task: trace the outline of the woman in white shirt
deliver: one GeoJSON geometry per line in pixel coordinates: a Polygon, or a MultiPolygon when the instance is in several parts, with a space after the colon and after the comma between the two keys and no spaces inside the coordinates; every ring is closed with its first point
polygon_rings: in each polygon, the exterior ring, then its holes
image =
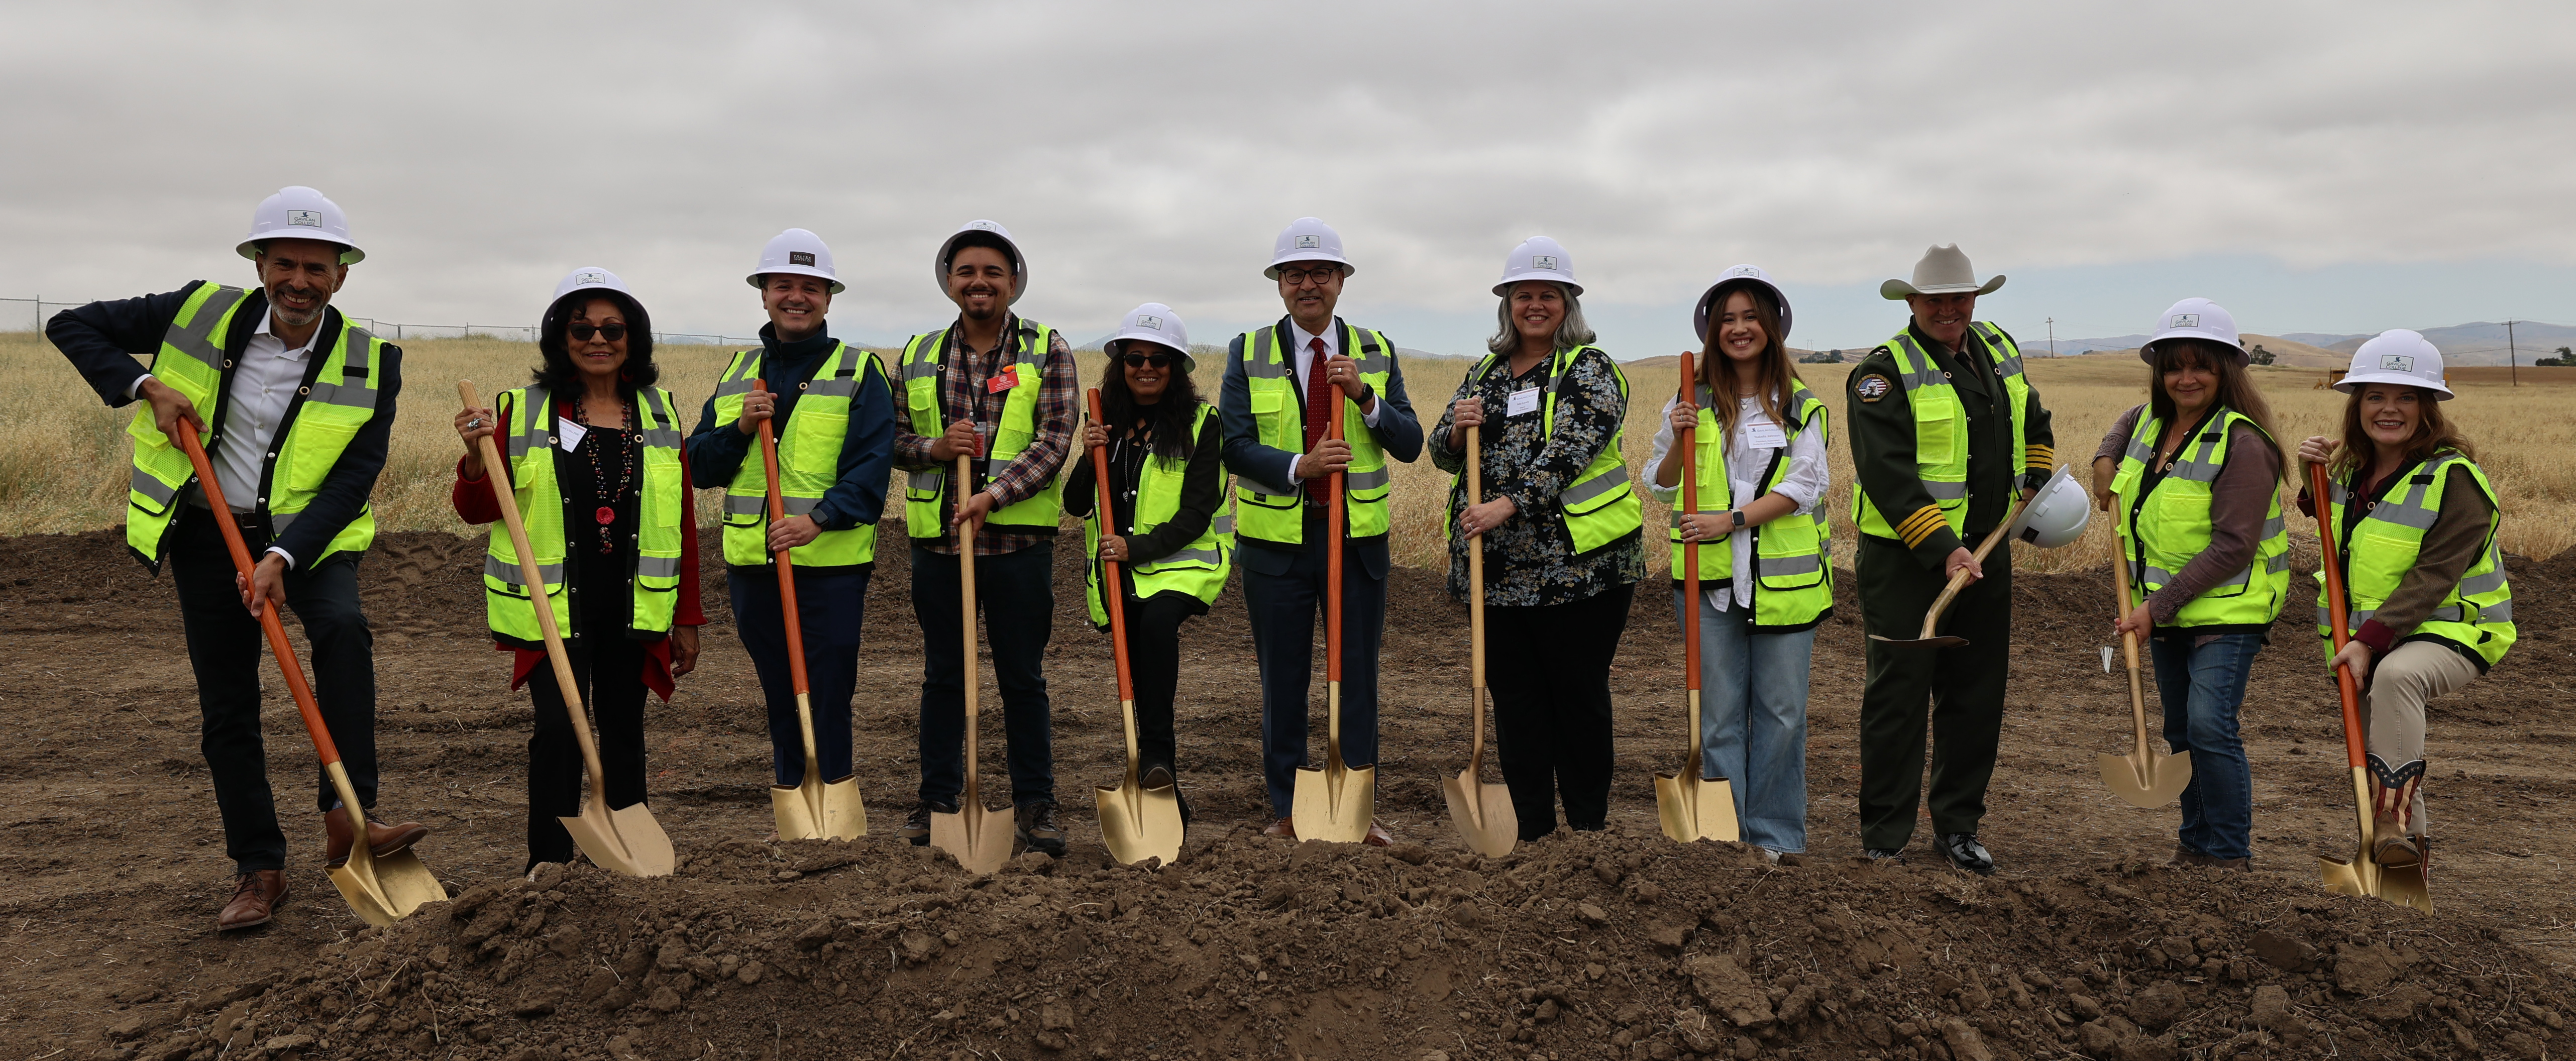
{"type": "Polygon", "coordinates": [[[1702,341],[1691,400],[1668,400],[1649,462],[1651,494],[1677,506],[1671,539],[1676,619],[1684,607],[1698,607],[1701,647],[1703,778],[1730,778],[1743,839],[1772,855],[1804,851],[1806,704],[1814,626],[1830,614],[1834,590],[1821,504],[1828,486],[1826,410],[1797,375],[1784,346],[1792,315],[1786,297],[1761,268],[1742,264],[1729,269],[1698,303],[1694,322],[1702,341]],[[1682,428],[1695,429],[1697,510],[1682,511],[1675,439],[1682,428]],[[1683,600],[1686,542],[1699,543],[1700,600],[1683,600]]]}

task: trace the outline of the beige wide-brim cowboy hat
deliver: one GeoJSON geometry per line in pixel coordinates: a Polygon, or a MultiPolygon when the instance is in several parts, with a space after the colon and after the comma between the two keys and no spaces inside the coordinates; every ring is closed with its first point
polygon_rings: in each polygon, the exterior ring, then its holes
{"type": "Polygon", "coordinates": [[[1931,246],[1914,268],[1911,282],[1895,279],[1885,280],[1880,289],[1883,297],[1889,300],[1902,300],[1914,294],[1931,295],[1962,293],[1988,294],[2002,287],[2007,277],[1999,274],[1981,283],[1975,279],[1972,264],[1955,244],[1931,246]]]}

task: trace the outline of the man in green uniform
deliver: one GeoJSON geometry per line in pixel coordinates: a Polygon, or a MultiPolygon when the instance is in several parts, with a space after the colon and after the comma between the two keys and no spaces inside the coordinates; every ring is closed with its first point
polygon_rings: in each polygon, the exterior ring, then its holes
{"type": "Polygon", "coordinates": [[[1886,280],[1882,296],[1907,301],[1913,316],[1906,329],[1866,356],[1847,379],[1847,426],[1855,460],[1858,589],[1866,630],[1877,638],[1916,639],[1924,617],[1951,577],[1964,571],[1968,580],[1946,612],[1945,633],[1967,639],[1965,645],[1942,649],[1869,642],[1862,717],[1861,841],[1870,858],[1899,858],[1912,835],[1923,785],[1927,697],[1932,744],[1928,808],[1941,853],[1953,866],[1980,874],[1993,873],[1993,859],[1976,838],[1996,755],[2009,662],[2010,544],[2000,542],[1980,566],[1971,550],[2003,525],[2017,485],[2024,500],[2045,483],[2053,460],[2050,416],[2027,381],[2015,343],[2001,328],[1973,318],[1976,298],[2003,285],[2001,274],[1979,284],[1968,259],[1954,244],[1929,248],[1909,281],[1886,280]]]}

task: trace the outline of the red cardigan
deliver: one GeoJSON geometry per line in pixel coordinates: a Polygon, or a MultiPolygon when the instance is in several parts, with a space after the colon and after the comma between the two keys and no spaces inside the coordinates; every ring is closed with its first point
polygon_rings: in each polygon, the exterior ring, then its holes
{"type": "MultiPolygon", "coordinates": [[[[701,626],[707,622],[702,610],[694,512],[682,521],[681,579],[675,604],[675,626],[701,626]]],[[[467,477],[464,458],[460,457],[450,500],[456,514],[467,524],[484,525],[501,520],[501,510],[486,479],[467,477]]],[[[667,637],[649,641],[641,677],[644,684],[667,702],[675,686],[670,671],[670,643],[667,637]]],[[[516,653],[509,685],[516,690],[536,668],[549,665],[546,651],[518,648],[495,642],[495,650],[516,653]]],[[[681,461],[684,506],[695,508],[688,503],[694,495],[684,450],[681,461]]],[[[569,405],[560,405],[561,415],[570,417],[569,405]]]]}

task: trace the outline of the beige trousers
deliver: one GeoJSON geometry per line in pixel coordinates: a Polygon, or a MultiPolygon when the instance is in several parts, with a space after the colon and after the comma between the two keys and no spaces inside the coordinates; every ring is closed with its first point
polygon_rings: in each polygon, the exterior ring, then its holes
{"type": "MultiPolygon", "coordinates": [[[[2368,750],[2393,769],[2423,758],[2426,739],[2428,701],[2455,692],[2478,677],[2477,667],[2453,648],[2432,642],[2407,642],[2375,661],[2369,686],[2362,699],[2360,713],[2368,750]]],[[[2410,804],[2411,832],[2419,836],[2427,833],[2427,820],[2420,784],[2410,804]]]]}

